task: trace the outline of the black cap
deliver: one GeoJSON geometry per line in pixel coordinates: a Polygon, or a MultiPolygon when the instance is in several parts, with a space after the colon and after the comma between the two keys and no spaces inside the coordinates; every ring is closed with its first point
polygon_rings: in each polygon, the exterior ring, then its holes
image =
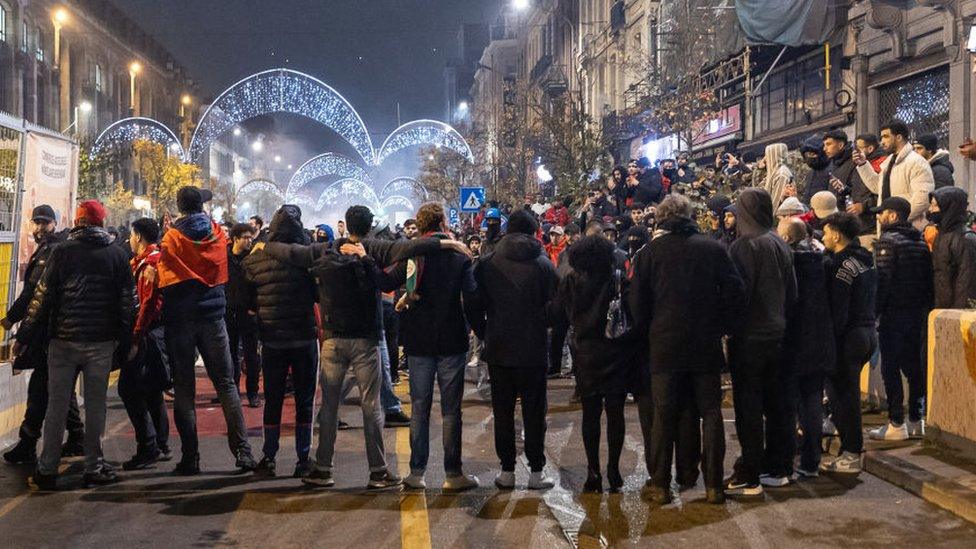
{"type": "Polygon", "coordinates": [[[193,213],[202,211],[204,204],[212,199],[213,195],[211,191],[194,186],[184,186],[179,189],[177,195],[177,204],[178,210],[182,213],[193,213]]]}
{"type": "Polygon", "coordinates": [[[885,199],[880,205],[872,210],[872,212],[877,214],[887,210],[892,210],[898,213],[901,219],[907,220],[911,213],[912,206],[905,198],[894,196],[885,199]]]}
{"type": "Polygon", "coordinates": [[[33,221],[56,222],[56,213],[50,205],[44,204],[34,207],[32,213],[31,220],[33,221]]]}

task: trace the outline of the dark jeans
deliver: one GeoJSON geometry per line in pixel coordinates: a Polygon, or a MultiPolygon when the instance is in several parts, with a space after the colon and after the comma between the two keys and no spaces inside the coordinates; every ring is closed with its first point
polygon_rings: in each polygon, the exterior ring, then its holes
{"type": "Polygon", "coordinates": [[[781,341],[757,340],[734,338],[730,341],[731,368],[736,431],[741,447],[741,457],[736,463],[736,474],[740,480],[751,484],[758,483],[760,474],[764,472],[778,477],[789,475],[787,464],[793,460],[789,450],[796,444],[791,439],[794,435],[795,423],[791,425],[789,407],[795,407],[795,402],[788,402],[786,390],[785,362],[783,358],[783,346],[781,341]]]}
{"type": "Polygon", "coordinates": [[[489,365],[491,384],[492,409],[494,418],[494,437],[496,452],[500,460],[502,471],[514,472],[516,461],[516,437],[514,416],[517,397],[521,397],[523,423],[525,434],[525,452],[531,471],[541,473],[546,463],[544,452],[547,406],[547,384],[545,367],[508,368],[489,365]]]}
{"type": "Polygon", "coordinates": [[[837,345],[839,358],[835,370],[829,377],[830,382],[827,387],[833,421],[837,429],[841,444],[840,451],[860,454],[863,450],[862,419],[860,405],[860,371],[871,357],[877,345],[877,338],[874,328],[863,327],[849,330],[844,340],[837,345]]]}
{"type": "MultiPolygon", "coordinates": [[[[790,415],[790,425],[795,425],[797,421],[803,433],[799,441],[800,467],[804,470],[810,472],[817,471],[820,465],[822,450],[821,444],[823,421],[823,406],[824,376],[822,372],[788,376],[786,391],[789,402],[796,402],[796,408],[791,407],[788,411],[790,415]]],[[[790,438],[788,473],[792,473],[793,457],[796,453],[796,436],[790,438]]]]}
{"type": "Polygon", "coordinates": [[[605,410],[607,419],[607,438],[608,454],[607,469],[619,471],[619,462],[625,435],[624,403],[626,398],[624,394],[616,395],[601,395],[582,398],[582,423],[581,428],[583,440],[589,471],[600,474],[600,459],[601,415],[605,410]]]}
{"type": "Polygon", "coordinates": [[[560,374],[562,366],[563,351],[569,328],[569,324],[557,324],[551,329],[549,341],[549,365],[548,374],[560,374]]]}
{"type": "Polygon", "coordinates": [[[195,321],[168,324],[165,328],[165,340],[172,370],[175,396],[174,403],[174,419],[180,435],[183,457],[188,458],[199,454],[195,408],[196,382],[195,368],[196,350],[200,353],[207,373],[217,392],[227,427],[229,448],[234,455],[242,451],[250,453],[251,449],[249,444],[238,391],[233,378],[233,368],[224,318],[215,320],[195,321]]]}
{"type": "MultiPolygon", "coordinates": [[[[34,369],[28,382],[28,393],[25,414],[19,432],[20,439],[35,444],[41,438],[42,430],[48,403],[48,371],[47,364],[34,369]]],[[[84,439],[84,425],[82,421],[76,395],[72,391],[68,410],[66,424],[70,439],[80,441],[84,439]]]]}
{"type": "MultiPolygon", "coordinates": [[[[675,471],[679,485],[693,485],[697,482],[701,457],[701,417],[694,402],[686,402],[680,413],[677,437],[675,442],[674,453],[676,457],[675,471]]],[[[653,436],[654,404],[649,383],[647,390],[637,396],[638,413],[644,446],[645,464],[649,474],[653,471],[653,459],[656,447],[653,436]]]]}
{"type": "MultiPolygon", "coordinates": [[[[701,415],[702,469],[706,487],[716,488],[721,486],[723,478],[723,463],[725,452],[724,426],[721,409],[721,377],[719,373],[672,372],[652,374],[651,389],[651,398],[654,408],[654,415],[651,433],[651,454],[648,471],[654,485],[668,489],[671,484],[672,457],[684,431],[690,431],[688,425],[682,426],[682,416],[687,417],[686,411],[691,408],[701,415]]],[[[679,464],[679,474],[690,475],[698,466],[697,462],[679,464]]],[[[678,460],[683,459],[682,453],[689,457],[697,453],[689,448],[678,452],[678,460]]],[[[684,485],[688,479],[678,479],[684,485]]],[[[698,427],[697,418],[694,424],[698,427]]]]}
{"type": "Polygon", "coordinates": [[[243,372],[246,376],[246,393],[250,398],[259,394],[259,378],[262,369],[260,356],[258,350],[258,339],[256,331],[251,327],[242,328],[236,322],[227,321],[227,331],[231,356],[234,367],[234,378],[235,384],[240,391],[240,379],[243,372]]]}
{"type": "Polygon", "coordinates": [[[158,369],[167,367],[159,362],[166,359],[159,346],[155,338],[162,337],[162,329],[156,334],[148,334],[139,344],[139,348],[136,358],[122,367],[118,384],[118,392],[134,429],[138,451],[149,453],[168,450],[169,422],[161,384],[158,369]]]}
{"type": "Polygon", "coordinates": [[[878,338],[881,354],[881,371],[886,394],[890,423],[903,424],[905,420],[904,390],[901,377],[903,373],[909,385],[908,419],[914,423],[922,419],[927,388],[925,348],[923,342],[927,328],[925,314],[915,316],[895,317],[883,316],[879,325],[878,338]]]}
{"type": "Polygon", "coordinates": [[[393,304],[383,301],[383,322],[384,328],[390,367],[390,374],[392,379],[398,379],[399,373],[400,356],[399,349],[399,313],[396,312],[393,304]]]}
{"type": "Polygon", "coordinates": [[[281,426],[281,414],[286,391],[286,382],[290,368],[294,388],[296,453],[299,461],[308,460],[311,446],[314,397],[316,388],[316,378],[318,362],[318,348],[317,341],[313,340],[299,347],[291,348],[276,348],[266,344],[262,346],[263,352],[263,369],[265,384],[265,401],[263,414],[264,432],[263,454],[267,457],[274,460],[278,451],[281,426]]]}

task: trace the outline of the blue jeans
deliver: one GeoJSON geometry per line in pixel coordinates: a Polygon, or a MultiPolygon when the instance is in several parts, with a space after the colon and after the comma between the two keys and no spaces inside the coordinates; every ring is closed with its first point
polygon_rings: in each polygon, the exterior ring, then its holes
{"type": "Polygon", "coordinates": [[[274,460],[279,449],[282,410],[285,398],[287,377],[290,369],[294,388],[295,412],[295,449],[299,461],[306,461],[309,457],[312,438],[313,409],[318,361],[318,349],[317,342],[313,340],[300,347],[282,348],[264,345],[262,365],[265,384],[265,401],[263,414],[264,434],[263,455],[274,460]]]}
{"type": "Polygon", "coordinates": [[[461,408],[464,386],[464,370],[466,362],[466,354],[431,357],[408,356],[410,394],[412,406],[412,414],[410,426],[410,441],[411,453],[410,464],[411,472],[422,473],[426,468],[429,456],[429,429],[435,377],[440,388],[443,425],[444,468],[448,476],[462,474],[461,451],[462,427],[462,413],[461,408]]]}

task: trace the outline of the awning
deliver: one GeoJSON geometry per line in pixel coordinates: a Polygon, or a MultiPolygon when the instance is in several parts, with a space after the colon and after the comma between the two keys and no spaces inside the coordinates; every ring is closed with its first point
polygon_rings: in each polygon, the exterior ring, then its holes
{"type": "Polygon", "coordinates": [[[824,43],[833,29],[837,26],[837,10],[834,1],[788,0],[736,0],[736,12],[740,25],[749,44],[775,44],[785,46],[794,46],[815,45],[824,43]]]}

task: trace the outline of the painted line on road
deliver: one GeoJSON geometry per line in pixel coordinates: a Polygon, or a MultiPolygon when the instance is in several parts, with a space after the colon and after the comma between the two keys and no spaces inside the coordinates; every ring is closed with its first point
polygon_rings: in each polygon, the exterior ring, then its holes
{"type": "MultiPolygon", "coordinates": [[[[425,491],[414,493],[404,493],[400,501],[401,525],[401,546],[410,549],[431,547],[431,540],[429,518],[425,491]]],[[[403,477],[410,473],[409,461],[410,457],[409,428],[396,428],[396,440],[395,447],[397,458],[398,474],[403,477]]],[[[403,409],[409,416],[412,411],[409,399],[408,383],[402,383],[394,388],[395,394],[399,397],[407,397],[403,401],[403,409]]]]}

